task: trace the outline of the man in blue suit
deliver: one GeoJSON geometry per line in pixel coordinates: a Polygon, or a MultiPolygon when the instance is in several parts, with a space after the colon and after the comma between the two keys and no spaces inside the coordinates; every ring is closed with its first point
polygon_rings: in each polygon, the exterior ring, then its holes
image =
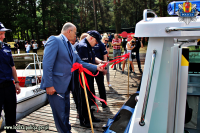
{"type": "Polygon", "coordinates": [[[76,36],[76,27],[74,24],[70,23],[65,23],[63,27],[59,36],[51,36],[47,41],[44,52],[43,63],[43,76],[41,84],[41,89],[45,89],[47,94],[50,105],[52,109],[53,114],[56,127],[59,133],[70,133],[71,127],[69,121],[70,103],[70,99],[69,94],[73,87],[74,83],[73,78],[74,74],[71,71],[72,65],[76,62],[80,63],[86,68],[93,72],[97,70],[102,71],[101,65],[94,65],[86,63],[85,62],[81,60],[76,51],[70,43],[69,41],[73,41],[76,36]]]}

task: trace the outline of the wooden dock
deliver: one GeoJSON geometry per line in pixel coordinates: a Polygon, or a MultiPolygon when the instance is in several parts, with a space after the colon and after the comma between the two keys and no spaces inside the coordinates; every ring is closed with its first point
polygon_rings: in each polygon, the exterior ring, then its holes
{"type": "MultiPolygon", "coordinates": [[[[102,133],[103,131],[102,126],[106,124],[108,119],[109,118],[113,118],[114,115],[118,112],[121,107],[127,100],[127,83],[128,79],[127,72],[127,68],[125,68],[125,74],[121,74],[121,70],[116,70],[116,71],[110,68],[110,79],[112,87],[109,88],[107,84],[106,77],[104,79],[106,88],[107,98],[108,108],[103,109],[100,102],[98,100],[97,103],[99,107],[99,112],[95,111],[94,114],[97,118],[101,119],[101,123],[93,123],[94,127],[94,132],[97,133],[102,133]]],[[[36,132],[47,133],[52,133],[57,132],[53,118],[53,116],[50,105],[49,104],[45,106],[44,106],[17,122],[17,124],[20,124],[26,126],[30,125],[41,126],[48,125],[48,130],[40,130],[42,131],[34,130],[26,130],[28,131],[22,130],[17,130],[17,132],[28,133],[36,132]]],[[[77,113],[75,105],[71,94],[70,105],[70,122],[72,127],[71,132],[74,133],[91,133],[91,132],[90,128],[81,127],[79,121],[77,117],[77,113]]],[[[139,72],[136,61],[134,63],[135,71],[137,75],[135,76],[134,77],[132,72],[131,75],[129,79],[129,93],[132,94],[136,92],[141,78],[142,76],[139,72]]],[[[95,81],[95,89],[97,95],[98,93],[98,89],[95,81]]],[[[96,110],[97,110],[96,106],[91,106],[96,110]]],[[[142,65],[142,70],[144,66],[145,65],[142,65]]],[[[5,131],[2,132],[5,133],[5,131]]]]}

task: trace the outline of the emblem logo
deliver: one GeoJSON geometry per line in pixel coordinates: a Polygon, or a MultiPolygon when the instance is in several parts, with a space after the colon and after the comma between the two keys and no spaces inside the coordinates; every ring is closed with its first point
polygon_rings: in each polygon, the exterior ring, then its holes
{"type": "Polygon", "coordinates": [[[196,10],[196,4],[191,4],[191,2],[189,2],[188,0],[182,4],[180,4],[178,5],[179,9],[176,13],[179,17],[179,19],[178,17],[179,22],[183,21],[188,25],[191,21],[195,21],[197,20],[196,16],[200,13],[196,10]]]}
{"type": "Polygon", "coordinates": [[[4,26],[5,25],[1,24],[1,27],[4,28],[4,26]]]}

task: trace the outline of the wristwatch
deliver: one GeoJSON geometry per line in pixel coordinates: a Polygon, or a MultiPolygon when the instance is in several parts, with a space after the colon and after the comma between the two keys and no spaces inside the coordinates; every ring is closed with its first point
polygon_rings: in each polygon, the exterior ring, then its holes
{"type": "Polygon", "coordinates": [[[17,83],[19,83],[19,81],[15,81],[15,85],[17,83]]]}

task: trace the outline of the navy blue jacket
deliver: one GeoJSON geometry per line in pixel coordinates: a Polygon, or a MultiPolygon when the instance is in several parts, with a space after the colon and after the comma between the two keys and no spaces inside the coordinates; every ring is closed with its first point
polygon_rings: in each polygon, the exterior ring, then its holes
{"type": "Polygon", "coordinates": [[[99,43],[94,46],[95,56],[100,59],[103,60],[104,60],[103,56],[104,57],[105,54],[106,56],[107,52],[107,51],[103,43],[99,43]]]}
{"type": "Polygon", "coordinates": [[[12,68],[14,65],[13,59],[12,57],[12,53],[10,47],[10,45],[5,43],[4,43],[1,49],[0,50],[0,59],[1,57],[0,62],[0,83],[1,83],[7,80],[10,81],[8,80],[13,80],[12,72],[12,68]]]}
{"type": "Polygon", "coordinates": [[[84,62],[95,64],[95,51],[94,50],[89,43],[85,37],[84,39],[79,42],[78,49],[78,54],[82,61],[86,61],[84,62]]]}

